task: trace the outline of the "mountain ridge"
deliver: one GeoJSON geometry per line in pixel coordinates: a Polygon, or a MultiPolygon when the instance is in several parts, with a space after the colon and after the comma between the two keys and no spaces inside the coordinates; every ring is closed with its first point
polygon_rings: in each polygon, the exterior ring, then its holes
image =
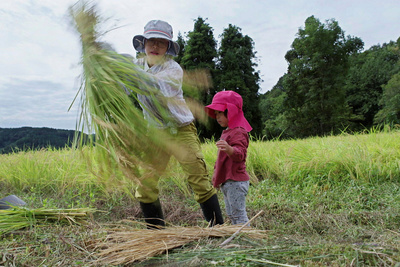
{"type": "Polygon", "coordinates": [[[32,149],[34,150],[46,148],[50,147],[57,148],[71,147],[75,134],[76,130],[67,130],[44,127],[33,127],[23,126],[25,127],[13,128],[0,128],[0,154],[4,154],[26,150],[32,149]]]}

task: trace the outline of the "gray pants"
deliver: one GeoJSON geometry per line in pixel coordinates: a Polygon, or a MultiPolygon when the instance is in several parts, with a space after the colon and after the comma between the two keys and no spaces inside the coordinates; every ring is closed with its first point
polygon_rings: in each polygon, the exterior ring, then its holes
{"type": "Polygon", "coordinates": [[[221,191],[223,192],[227,216],[229,217],[233,224],[245,224],[249,220],[247,216],[246,207],[246,196],[248,192],[249,185],[249,181],[239,181],[227,180],[221,187],[221,191]]]}

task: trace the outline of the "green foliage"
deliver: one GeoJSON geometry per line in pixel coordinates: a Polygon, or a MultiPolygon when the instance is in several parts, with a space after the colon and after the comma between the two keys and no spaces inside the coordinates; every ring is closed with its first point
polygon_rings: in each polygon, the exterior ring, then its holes
{"type": "Polygon", "coordinates": [[[374,121],[376,123],[395,124],[400,125],[400,73],[394,74],[386,85],[383,85],[383,94],[381,99],[379,103],[382,107],[376,115],[374,121]]]}
{"type": "Polygon", "coordinates": [[[228,28],[225,28],[222,34],[221,45],[219,49],[219,57],[220,59],[217,65],[218,72],[218,76],[216,79],[216,87],[218,91],[229,90],[235,91],[241,95],[243,99],[243,109],[245,117],[253,128],[252,134],[257,135],[261,134],[262,123],[259,107],[259,87],[260,77],[259,72],[254,69],[257,67],[256,58],[256,53],[254,50],[254,41],[247,35],[243,35],[239,27],[229,24],[228,28]]]}
{"type": "Polygon", "coordinates": [[[324,24],[320,23],[316,18],[311,17],[306,20],[306,27],[299,30],[298,36],[292,44],[292,49],[288,51],[285,57],[289,63],[288,73],[284,74],[271,91],[264,94],[260,106],[263,117],[263,134],[268,138],[293,138],[329,134],[339,134],[343,131],[350,132],[356,132],[366,129],[373,129],[376,125],[384,123],[394,125],[398,124],[397,106],[398,102],[397,77],[400,68],[399,39],[380,45],[375,45],[363,52],[359,52],[363,45],[359,38],[346,37],[336,21],[331,20],[324,24]],[[280,88],[282,92],[276,92],[276,87],[280,88]],[[342,62],[339,55],[343,56],[342,62]],[[335,34],[338,42],[335,42],[335,34]]]}
{"type": "Polygon", "coordinates": [[[185,53],[182,59],[181,64],[183,68],[187,70],[196,69],[205,69],[214,70],[215,66],[215,59],[217,55],[216,47],[217,43],[214,38],[213,31],[212,27],[202,18],[198,17],[194,24],[194,29],[187,34],[188,40],[185,47],[185,53]]]}
{"type": "Polygon", "coordinates": [[[289,64],[288,73],[285,79],[285,87],[287,94],[285,105],[287,109],[286,118],[288,122],[288,130],[294,137],[305,137],[315,135],[322,135],[330,133],[338,133],[338,130],[346,127],[347,121],[350,117],[350,110],[345,101],[344,80],[347,73],[348,65],[348,57],[362,48],[363,44],[359,38],[344,37],[344,33],[335,20],[330,20],[323,24],[313,16],[306,19],[304,29],[300,28],[298,33],[298,37],[293,41],[291,50],[287,52],[285,57],[289,64]]]}
{"type": "MultiPolygon", "coordinates": [[[[396,45],[393,41],[388,44],[374,46],[362,53],[357,54],[350,56],[350,68],[346,82],[346,100],[351,107],[354,114],[353,122],[357,123],[363,127],[369,128],[373,125],[375,116],[388,99],[388,96],[384,96],[386,101],[381,100],[383,93],[383,85],[388,83],[394,74],[398,73],[400,69],[399,61],[400,55],[396,50],[396,45]]],[[[385,117],[386,110],[383,110],[378,117],[382,118],[385,117]]],[[[388,94],[394,97],[395,90],[388,94]]],[[[354,131],[361,129],[353,126],[354,131]]]]}
{"type": "Polygon", "coordinates": [[[269,140],[276,138],[288,138],[288,135],[286,133],[287,124],[285,120],[284,113],[285,109],[284,106],[284,102],[287,96],[283,86],[283,81],[286,75],[284,75],[273,88],[273,89],[260,96],[260,101],[259,108],[261,112],[262,116],[263,128],[262,135],[269,140]]]}

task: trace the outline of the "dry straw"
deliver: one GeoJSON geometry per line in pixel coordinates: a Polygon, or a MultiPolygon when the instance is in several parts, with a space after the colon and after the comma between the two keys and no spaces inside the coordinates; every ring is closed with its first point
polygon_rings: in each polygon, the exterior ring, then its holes
{"type": "MultiPolygon", "coordinates": [[[[223,225],[210,228],[192,227],[182,227],[176,226],[170,227],[160,230],[138,229],[126,230],[111,230],[104,240],[97,240],[96,248],[100,249],[98,263],[109,265],[120,265],[143,261],[155,256],[163,254],[174,248],[182,246],[191,242],[209,238],[222,238],[237,233],[241,226],[229,226],[223,225]]],[[[263,230],[258,230],[247,227],[240,231],[251,238],[258,239],[267,238],[267,231],[263,230]]]]}

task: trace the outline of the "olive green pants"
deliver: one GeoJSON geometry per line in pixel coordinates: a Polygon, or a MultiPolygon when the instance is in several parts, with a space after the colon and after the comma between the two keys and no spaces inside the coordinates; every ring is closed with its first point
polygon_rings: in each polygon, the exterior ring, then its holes
{"type": "Polygon", "coordinates": [[[169,162],[171,156],[174,156],[180,164],[180,165],[187,176],[187,180],[194,193],[195,200],[199,203],[203,203],[216,193],[215,188],[211,184],[207,169],[201,149],[200,142],[197,135],[197,131],[194,122],[188,125],[177,129],[177,133],[168,135],[169,140],[165,141],[166,146],[153,150],[150,156],[154,170],[147,174],[145,179],[142,180],[142,184],[138,186],[135,193],[135,197],[141,202],[146,203],[153,203],[158,199],[159,191],[158,183],[169,162]]]}

